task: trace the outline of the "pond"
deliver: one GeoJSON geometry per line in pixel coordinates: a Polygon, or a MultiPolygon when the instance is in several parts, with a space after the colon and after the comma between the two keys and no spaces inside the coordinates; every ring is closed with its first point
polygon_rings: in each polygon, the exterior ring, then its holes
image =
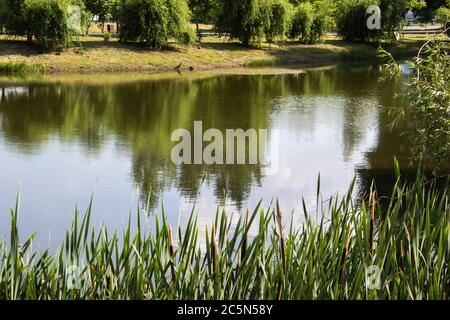
{"type": "Polygon", "coordinates": [[[300,216],[302,196],[309,206],[315,203],[318,173],[320,172],[321,190],[324,199],[336,193],[345,193],[355,176],[357,180],[355,195],[366,191],[372,178],[379,178],[381,187],[389,186],[392,180],[394,155],[404,164],[408,156],[401,148],[402,136],[389,128],[391,120],[385,111],[395,105],[393,98],[398,83],[379,83],[379,66],[337,66],[303,73],[250,74],[216,73],[163,76],[116,74],[111,80],[97,76],[56,79],[0,81],[0,234],[5,235],[9,232],[9,209],[14,206],[17,193],[21,193],[20,229],[23,236],[38,232],[38,243],[46,247],[60,242],[72,219],[75,205],[84,211],[93,195],[93,221],[119,229],[127,224],[129,216],[134,216],[138,206],[148,214],[161,211],[162,205],[171,224],[186,220],[194,205],[202,224],[214,217],[217,206],[227,205],[230,211],[243,212],[252,208],[262,199],[265,207],[277,197],[285,211],[300,216]],[[192,128],[195,121],[202,121],[203,128],[216,128],[222,131],[232,128],[277,129],[279,133],[279,171],[267,176],[261,165],[175,165],[171,160],[171,151],[176,143],[171,141],[171,133],[178,128],[192,128]]]}

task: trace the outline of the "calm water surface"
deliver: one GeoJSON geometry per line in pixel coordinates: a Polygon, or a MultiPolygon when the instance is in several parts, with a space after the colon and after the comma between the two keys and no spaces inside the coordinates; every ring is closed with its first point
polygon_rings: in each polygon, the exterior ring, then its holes
{"type": "Polygon", "coordinates": [[[356,174],[358,191],[363,192],[372,177],[384,178],[391,175],[394,155],[404,158],[399,134],[388,129],[390,120],[384,110],[393,105],[394,84],[378,83],[379,72],[377,66],[351,67],[346,66],[302,74],[266,75],[251,75],[183,76],[160,79],[151,78],[122,82],[82,81],[26,81],[0,81],[0,235],[9,233],[9,209],[14,205],[17,192],[21,190],[20,226],[22,236],[38,231],[38,242],[46,246],[61,240],[65,228],[70,225],[75,206],[85,209],[94,194],[94,222],[117,228],[126,225],[129,214],[135,212],[139,204],[149,212],[159,210],[162,202],[171,223],[184,222],[195,201],[200,222],[206,222],[214,216],[216,206],[225,204],[237,212],[243,212],[263,198],[265,206],[276,196],[286,210],[300,216],[301,196],[310,204],[315,202],[317,174],[321,172],[321,185],[324,198],[337,192],[344,193],[356,174]],[[203,128],[279,129],[280,133],[280,172],[266,177],[260,165],[224,166],[188,165],[177,168],[171,161],[171,132],[178,128],[192,128],[195,120],[203,120],[203,128]]]}

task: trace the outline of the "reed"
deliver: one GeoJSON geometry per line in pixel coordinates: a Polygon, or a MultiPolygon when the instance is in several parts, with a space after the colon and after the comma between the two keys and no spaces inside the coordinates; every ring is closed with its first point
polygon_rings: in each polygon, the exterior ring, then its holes
{"type": "Polygon", "coordinates": [[[217,210],[212,226],[206,228],[205,236],[200,236],[197,218],[193,210],[186,225],[178,226],[175,239],[164,213],[150,217],[153,231],[146,231],[138,217],[137,229],[129,226],[120,234],[104,227],[97,229],[90,225],[91,204],[82,217],[76,209],[72,225],[59,249],[53,254],[48,251],[34,252],[32,248],[33,236],[21,243],[18,234],[18,205],[11,212],[11,231],[9,243],[3,240],[0,250],[0,299],[266,299],[448,299],[450,291],[450,207],[448,190],[428,183],[420,176],[414,183],[397,183],[388,199],[380,199],[374,189],[358,204],[353,197],[354,182],[346,195],[329,199],[317,209],[319,221],[314,221],[304,204],[303,215],[304,224],[296,225],[291,221],[284,225],[279,203],[264,209],[260,202],[253,211],[237,219],[225,211],[217,210]],[[373,265],[380,267],[380,288],[366,286],[367,268],[373,265]]]}
{"type": "Polygon", "coordinates": [[[45,73],[46,69],[43,64],[39,63],[33,63],[22,61],[10,61],[6,62],[0,62],[0,75],[13,76],[22,76],[42,74],[45,73]]]}

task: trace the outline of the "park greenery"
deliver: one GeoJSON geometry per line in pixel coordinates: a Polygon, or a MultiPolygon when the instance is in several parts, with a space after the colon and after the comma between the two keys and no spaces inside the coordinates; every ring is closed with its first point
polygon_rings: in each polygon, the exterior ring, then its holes
{"type": "Polygon", "coordinates": [[[193,41],[194,37],[192,30],[188,25],[189,19],[189,9],[185,0],[129,0],[123,2],[119,10],[119,16],[118,21],[120,25],[120,39],[124,41],[144,43],[147,46],[154,49],[160,49],[167,43],[170,38],[174,38],[184,44],[189,44],[193,41]]]}
{"type": "MultiPolygon", "coordinates": [[[[408,117],[406,134],[409,142],[409,147],[412,151],[413,161],[432,162],[445,165],[450,157],[450,65],[449,46],[442,42],[435,41],[431,39],[422,46],[416,57],[407,63],[409,73],[406,90],[401,91],[398,97],[405,102],[403,107],[396,109],[396,121],[408,117]]],[[[386,61],[385,68],[388,78],[401,76],[403,72],[399,63],[385,50],[380,49],[379,56],[386,61]]]]}
{"type": "Polygon", "coordinates": [[[444,22],[448,20],[449,1],[427,1],[429,9],[422,0],[345,0],[341,1],[321,0],[300,1],[294,0],[243,0],[239,1],[227,0],[0,0],[0,32],[11,35],[26,37],[29,42],[33,42],[44,49],[54,50],[69,46],[74,35],[85,32],[94,16],[104,32],[105,22],[115,22],[118,26],[119,37],[122,41],[140,43],[151,49],[162,49],[171,39],[186,45],[194,43],[195,35],[190,23],[196,24],[198,32],[199,24],[212,24],[216,32],[231,39],[237,39],[245,45],[258,45],[264,42],[277,42],[282,43],[288,39],[305,43],[317,43],[322,41],[326,33],[335,27],[344,40],[372,42],[393,38],[393,32],[402,26],[404,14],[410,9],[429,15],[440,17],[444,22]],[[366,11],[369,5],[379,5],[383,21],[381,30],[369,30],[366,26],[366,21],[369,15],[366,11]],[[80,7],[81,18],[80,25],[76,28],[67,23],[72,5],[80,7]]]}
{"type": "MultiPolygon", "coordinates": [[[[395,161],[396,182],[387,196],[378,193],[374,184],[355,199],[355,179],[345,195],[322,199],[319,176],[313,210],[307,207],[305,199],[301,201],[303,224],[294,224],[294,217],[283,211],[277,200],[265,207],[260,202],[252,212],[232,214],[217,208],[214,221],[204,229],[199,223],[194,208],[186,225],[170,226],[163,208],[161,214],[147,215],[140,210],[121,233],[91,225],[92,201],[83,217],[76,208],[72,225],[57,250],[33,250],[34,233],[22,242],[20,235],[19,199],[11,214],[9,238],[0,238],[0,299],[265,299],[448,299],[450,294],[450,208],[448,182],[435,176],[430,180],[419,171],[415,181],[406,181],[395,161]],[[381,282],[378,288],[367,287],[367,269],[372,266],[379,268],[381,282]]],[[[449,21],[449,1],[426,1],[427,7],[419,0],[314,0],[308,1],[261,0],[0,0],[0,32],[22,38],[45,50],[61,50],[70,46],[74,36],[84,33],[93,16],[97,16],[105,42],[113,35],[104,32],[105,22],[117,22],[119,40],[160,51],[172,40],[187,46],[196,42],[195,31],[190,25],[213,24],[215,32],[248,46],[258,46],[264,42],[284,44],[288,40],[308,44],[320,43],[331,28],[337,28],[338,33],[344,40],[368,42],[392,41],[394,32],[402,26],[404,13],[409,9],[440,19],[447,26],[449,21]],[[381,30],[370,30],[366,27],[367,7],[375,3],[380,6],[384,23],[381,30]],[[81,19],[79,29],[68,23],[73,5],[80,7],[81,19]]],[[[25,119],[19,111],[28,105],[4,102],[2,117],[8,120],[18,117],[23,125],[18,128],[7,121],[3,128],[13,136],[24,129],[24,139],[44,140],[52,133],[42,126],[43,119],[55,124],[54,117],[73,119],[62,124],[61,134],[72,135],[79,123],[86,128],[92,145],[103,143],[100,129],[122,133],[134,115],[141,130],[139,135],[123,135],[136,154],[132,175],[145,187],[152,183],[165,189],[160,177],[142,168],[151,161],[142,145],[150,144],[158,157],[171,151],[166,131],[156,124],[157,118],[144,112],[146,103],[130,90],[116,90],[112,87],[87,91],[81,87],[61,86],[56,90],[72,92],[66,109],[45,100],[52,95],[51,89],[39,87],[34,90],[35,107],[44,106],[48,112],[37,112],[25,119]],[[81,107],[80,94],[97,106],[96,113],[81,107]],[[98,134],[90,126],[100,123],[98,134]],[[136,108],[118,108],[132,103],[136,108]],[[120,113],[118,122],[111,116],[120,113]]],[[[398,117],[407,117],[407,132],[412,153],[420,162],[436,161],[445,165],[450,157],[450,62],[448,42],[429,40],[409,63],[406,87],[399,96],[407,102],[398,117]]],[[[187,123],[194,114],[191,109],[200,92],[197,86],[189,83],[179,91],[174,83],[155,82],[153,91],[137,85],[136,92],[151,92],[153,102],[169,116],[176,115],[177,123],[187,123]]],[[[243,79],[262,92],[249,100],[210,112],[210,123],[216,117],[225,118],[236,108],[255,108],[278,85],[288,89],[289,82],[270,80],[264,87],[260,79],[243,79]]],[[[0,73],[43,73],[44,65],[11,62],[0,64],[0,73]]],[[[387,51],[380,49],[380,56],[385,59],[389,78],[401,76],[402,68],[387,51]]],[[[251,112],[253,124],[265,127],[269,116],[262,112],[251,112]]],[[[202,82],[203,86],[223,85],[226,78],[202,82]]],[[[258,169],[248,169],[248,177],[260,175],[258,169]]],[[[331,80],[324,76],[320,86],[331,86],[331,80]]],[[[201,177],[199,167],[186,175],[201,177]]],[[[221,173],[220,168],[213,168],[211,173],[221,173]]],[[[242,178],[242,170],[233,174],[242,178]]]]}
{"type": "Polygon", "coordinates": [[[398,181],[388,198],[379,197],[374,188],[358,203],[354,202],[351,187],[347,195],[333,197],[320,206],[320,177],[317,187],[317,208],[311,212],[303,203],[304,223],[299,227],[295,226],[291,216],[282,211],[278,201],[264,208],[260,202],[253,212],[236,216],[218,209],[212,224],[201,230],[194,210],[185,227],[178,226],[175,230],[168,222],[164,211],[159,215],[144,217],[138,212],[136,222],[130,221],[122,233],[113,232],[105,227],[96,228],[90,224],[92,204],[82,218],[77,209],[71,227],[66,233],[63,243],[56,251],[33,251],[33,234],[23,242],[19,237],[20,222],[18,204],[11,211],[11,230],[8,244],[4,238],[0,243],[0,299],[64,300],[95,299],[359,299],[447,299],[450,293],[449,254],[450,235],[448,190],[442,190],[419,174],[414,184],[402,183],[400,169],[395,165],[398,181]],[[367,270],[376,265],[380,281],[376,286],[370,286],[367,270]]]}

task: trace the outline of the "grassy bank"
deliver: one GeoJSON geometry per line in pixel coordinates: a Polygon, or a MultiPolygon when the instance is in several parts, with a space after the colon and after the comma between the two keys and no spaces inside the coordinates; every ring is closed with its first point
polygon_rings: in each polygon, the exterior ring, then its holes
{"type": "MultiPolygon", "coordinates": [[[[27,45],[23,39],[18,38],[10,39],[0,36],[0,62],[23,61],[27,63],[38,63],[43,65],[48,72],[109,72],[132,71],[147,71],[152,72],[172,70],[181,63],[180,71],[187,71],[191,67],[195,70],[205,70],[245,66],[281,66],[312,67],[333,64],[343,60],[360,60],[375,59],[377,46],[365,44],[349,43],[344,42],[333,36],[328,36],[324,44],[310,45],[303,45],[295,43],[288,43],[284,46],[263,44],[260,48],[246,48],[237,43],[229,42],[225,38],[209,37],[203,38],[202,43],[190,48],[172,44],[161,51],[149,51],[144,48],[129,44],[121,43],[114,39],[105,43],[101,37],[78,37],[75,47],[62,52],[54,53],[47,53],[39,52],[34,48],[27,45]],[[352,53],[364,51],[364,54],[352,53]]],[[[397,44],[385,44],[396,56],[409,56],[415,53],[420,46],[426,39],[426,35],[406,35],[404,40],[397,44]]]]}
{"type": "Polygon", "coordinates": [[[0,62],[0,75],[13,76],[39,75],[45,73],[46,67],[41,63],[36,62],[16,61],[10,61],[6,62],[0,62]]]}
{"type": "Polygon", "coordinates": [[[196,215],[192,214],[186,226],[173,230],[163,214],[151,218],[153,231],[147,234],[138,218],[136,233],[129,227],[120,234],[104,228],[98,230],[90,225],[90,207],[81,221],[78,212],[58,252],[54,256],[47,251],[32,252],[32,238],[22,243],[18,237],[19,222],[16,208],[11,213],[11,236],[9,244],[3,243],[0,253],[0,299],[449,299],[450,289],[450,207],[448,190],[436,189],[419,178],[415,184],[409,186],[396,184],[389,199],[381,199],[372,190],[361,203],[353,203],[351,189],[345,197],[329,199],[320,206],[319,184],[317,202],[321,208],[316,212],[304,211],[305,224],[298,228],[292,225],[290,216],[281,210],[278,204],[264,209],[259,204],[252,213],[234,218],[225,212],[217,211],[213,225],[206,228],[206,235],[201,237],[196,215]],[[369,266],[380,267],[380,288],[367,287],[366,271],[369,266]],[[323,218],[313,223],[315,215],[323,218]]]}

